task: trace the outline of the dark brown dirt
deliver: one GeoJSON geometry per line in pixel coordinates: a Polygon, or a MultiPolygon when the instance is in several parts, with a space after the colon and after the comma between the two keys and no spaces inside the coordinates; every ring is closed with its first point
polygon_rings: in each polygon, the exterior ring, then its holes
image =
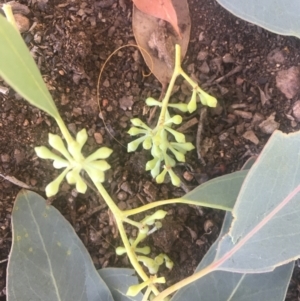
{"type": "MultiPolygon", "coordinates": [[[[209,109],[203,123],[201,142],[202,161],[198,158],[195,150],[187,156],[187,163],[176,167],[176,172],[184,178],[183,188],[174,188],[168,183],[157,185],[143,167],[149,155],[142,150],[128,154],[124,146],[132,139],[127,134],[132,116],[145,119],[149,116],[144,114],[144,101],[147,96],[160,97],[161,86],[154,76],[143,77],[143,73],[148,71],[137,49],[132,47],[122,49],[114,56],[105,69],[101,83],[101,93],[102,115],[110,132],[108,133],[99,114],[96,96],[97,76],[105,60],[114,50],[123,45],[135,43],[131,28],[131,2],[126,0],[78,1],[49,1],[21,1],[30,8],[29,21],[34,27],[22,35],[40,67],[41,72],[65,122],[73,134],[83,127],[88,130],[89,137],[86,149],[87,154],[102,143],[114,150],[110,160],[112,168],[107,174],[106,188],[121,208],[132,208],[156,200],[180,196],[208,179],[240,169],[247,158],[260,152],[270,135],[270,129],[259,125],[273,114],[280,130],[290,133],[300,128],[292,113],[293,103],[298,100],[298,94],[288,100],[276,87],[275,77],[278,71],[299,65],[299,40],[293,37],[282,37],[235,18],[212,0],[189,0],[192,23],[192,32],[187,54],[182,67],[200,82],[201,87],[219,99],[220,106],[215,109],[209,109]],[[125,97],[134,103],[131,110],[120,105],[120,100],[125,97]]],[[[46,184],[57,175],[50,162],[38,159],[33,150],[34,146],[47,144],[47,133],[59,133],[56,124],[48,115],[29,105],[10,89],[8,95],[0,94],[0,173],[4,176],[13,176],[31,186],[44,196],[43,190],[46,184]]],[[[223,212],[208,209],[174,205],[166,207],[168,215],[163,228],[148,239],[154,253],[166,252],[175,263],[175,267],[167,276],[169,285],[191,274],[217,236],[222,223],[223,212]],[[209,222],[212,226],[209,232],[205,232],[204,225],[209,222]]],[[[68,184],[64,183],[61,192],[51,201],[72,224],[89,251],[97,268],[112,266],[129,266],[127,258],[115,256],[115,247],[120,245],[120,239],[115,234],[107,209],[91,188],[85,196],[76,193],[68,184]]],[[[5,300],[6,268],[11,242],[10,218],[14,199],[21,187],[0,177],[0,299],[5,300]]],[[[286,301],[299,300],[298,289],[300,283],[299,268],[296,266],[286,301]]],[[[187,101],[186,89],[182,80],[178,80],[179,90],[173,97],[182,101],[187,101]]],[[[193,125],[184,132],[189,140],[196,144],[197,125],[193,125]]],[[[192,116],[185,116],[184,124],[193,118],[199,119],[201,109],[192,116]]],[[[135,235],[137,230],[128,227],[127,232],[135,235]]],[[[7,86],[0,78],[0,86],[7,86]]]]}

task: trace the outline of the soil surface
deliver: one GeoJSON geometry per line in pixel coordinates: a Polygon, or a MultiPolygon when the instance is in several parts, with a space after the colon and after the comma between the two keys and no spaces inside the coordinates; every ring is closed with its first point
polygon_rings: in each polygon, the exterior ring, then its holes
{"type": "MultiPolygon", "coordinates": [[[[110,60],[104,71],[100,85],[101,115],[97,104],[96,89],[99,70],[109,55],[120,46],[136,43],[131,29],[132,5],[130,0],[68,1],[29,0],[21,2],[29,8],[30,29],[22,34],[36,61],[64,120],[72,134],[83,128],[87,129],[89,136],[86,149],[87,154],[103,144],[114,150],[109,162],[113,168],[106,174],[107,180],[105,186],[120,208],[133,208],[152,201],[180,196],[213,177],[239,170],[249,157],[259,154],[273,131],[278,128],[286,133],[299,130],[299,85],[282,92],[282,77],[279,72],[294,66],[296,78],[300,61],[299,52],[300,43],[297,38],[279,36],[234,17],[212,0],[189,0],[192,28],[188,51],[183,64],[184,70],[198,80],[200,86],[218,99],[219,106],[206,112],[201,108],[194,114],[184,116],[185,134],[195,146],[197,137],[201,138],[200,148],[189,153],[186,164],[178,164],[175,172],[183,178],[182,188],[174,188],[168,181],[159,186],[144,169],[145,162],[149,159],[149,154],[141,149],[134,153],[127,153],[125,146],[131,139],[127,132],[130,126],[130,118],[137,117],[146,121],[150,113],[145,106],[144,99],[150,95],[158,99],[162,88],[154,76],[144,77],[148,70],[138,50],[133,47],[123,48],[110,60]],[[199,118],[202,132],[198,131],[199,118]]],[[[6,266],[11,244],[11,212],[15,198],[21,187],[7,175],[27,184],[44,196],[44,188],[58,173],[48,161],[38,159],[34,152],[34,146],[47,145],[47,133],[60,133],[53,119],[24,101],[10,88],[0,79],[0,133],[0,259],[0,300],[5,300],[6,284],[6,266]]],[[[169,212],[162,228],[148,239],[155,255],[165,251],[175,263],[174,270],[164,273],[170,285],[192,273],[217,236],[221,226],[224,213],[220,211],[189,206],[171,205],[163,208],[169,212]]],[[[92,188],[83,197],[64,181],[60,194],[50,200],[71,223],[87,248],[97,268],[130,266],[127,257],[117,257],[114,249],[122,243],[113,226],[106,205],[92,188]]],[[[296,265],[286,300],[299,300],[298,288],[300,284],[299,269],[296,265]]],[[[172,97],[174,101],[187,101],[190,97],[190,92],[181,78],[176,83],[178,90],[172,97]]],[[[136,235],[136,229],[127,227],[128,235],[136,235]]]]}

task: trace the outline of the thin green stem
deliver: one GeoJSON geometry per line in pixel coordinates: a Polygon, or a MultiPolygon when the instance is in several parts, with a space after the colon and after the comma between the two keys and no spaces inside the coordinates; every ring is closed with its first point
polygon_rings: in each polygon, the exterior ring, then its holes
{"type": "MultiPolygon", "coordinates": [[[[101,195],[104,199],[109,208],[112,212],[115,218],[116,223],[123,243],[127,253],[127,255],[133,267],[138,274],[142,279],[144,281],[150,280],[149,279],[149,278],[139,263],[137,259],[136,255],[131,246],[127,237],[124,226],[123,225],[123,220],[125,216],[123,212],[119,209],[105,189],[101,183],[95,182],[94,183],[98,190],[101,195]]],[[[160,294],[156,287],[153,287],[152,290],[155,295],[156,295],[160,294]]]]}
{"type": "Polygon", "coordinates": [[[195,88],[199,88],[198,84],[191,79],[181,68],[180,73],[180,75],[191,85],[193,89],[195,88]]]}
{"type": "Polygon", "coordinates": [[[74,141],[74,139],[69,132],[65,124],[60,115],[59,115],[55,117],[56,122],[60,129],[62,134],[66,141],[68,145],[72,144],[74,141]]]}
{"type": "MultiPolygon", "coordinates": [[[[136,222],[126,217],[124,217],[122,218],[123,222],[125,222],[134,226],[138,228],[141,228],[142,226],[142,224],[138,222],[136,222]]],[[[123,215],[123,212],[122,213],[123,215]]]]}
{"type": "Polygon", "coordinates": [[[163,200],[154,202],[137,208],[123,211],[122,214],[127,217],[133,215],[138,214],[145,211],[161,206],[171,204],[179,203],[193,205],[206,207],[228,211],[230,211],[233,209],[228,207],[222,206],[215,204],[207,204],[207,202],[195,201],[190,200],[186,200],[182,198],[177,198],[175,199],[163,200]]]}
{"type": "Polygon", "coordinates": [[[162,101],[162,106],[160,114],[158,121],[158,126],[164,123],[165,121],[165,116],[167,108],[175,82],[177,78],[181,73],[182,69],[181,68],[181,51],[180,46],[176,44],[175,49],[175,66],[173,74],[171,79],[166,93],[163,100],[162,101]]]}

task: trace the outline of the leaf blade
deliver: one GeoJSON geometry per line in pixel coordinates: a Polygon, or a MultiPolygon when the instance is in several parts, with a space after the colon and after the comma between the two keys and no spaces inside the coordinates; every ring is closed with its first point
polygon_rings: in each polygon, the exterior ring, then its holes
{"type": "Polygon", "coordinates": [[[300,254],[300,226],[298,213],[300,209],[300,187],[299,183],[300,175],[299,145],[300,133],[285,134],[275,131],[245,180],[233,212],[235,219],[229,232],[220,243],[220,249],[217,257],[221,261],[216,269],[229,271],[254,273],[272,271],[277,267],[298,258],[300,254]]]}
{"type": "Polygon", "coordinates": [[[231,211],[234,206],[236,199],[238,195],[243,182],[249,170],[244,170],[236,172],[224,176],[218,177],[202,184],[190,192],[185,195],[181,199],[184,201],[198,201],[199,205],[208,207],[212,208],[216,208],[231,211]]]}
{"type": "Polygon", "coordinates": [[[171,0],[133,0],[134,3],[137,8],[143,12],[157,18],[162,19],[170,23],[173,27],[177,34],[181,37],[181,33],[179,28],[178,25],[177,15],[171,0]]]}
{"type": "Polygon", "coordinates": [[[129,287],[129,286],[138,284],[138,277],[134,276],[135,272],[133,269],[123,268],[107,268],[98,270],[98,272],[110,290],[115,301],[141,301],[143,297],[142,293],[139,293],[134,297],[127,296],[126,293],[129,287]]]}
{"type": "MultiPolygon", "coordinates": [[[[221,271],[214,271],[193,283],[179,290],[171,300],[172,301],[184,301],[188,300],[211,301],[211,300],[218,301],[254,301],[261,300],[284,301],[286,293],[292,273],[294,264],[290,263],[274,270],[273,272],[261,274],[243,274],[221,271]]],[[[216,255],[217,248],[219,243],[222,238],[229,230],[232,220],[231,214],[227,211],[221,232],[216,242],[210,248],[197,268],[195,272],[200,271],[213,262],[216,255]]]]}
{"type": "Polygon", "coordinates": [[[16,300],[33,301],[37,300],[52,301],[70,300],[93,301],[103,300],[114,301],[109,290],[95,269],[87,251],[71,226],[61,215],[56,209],[47,205],[45,200],[35,193],[23,190],[17,195],[12,215],[13,242],[8,265],[8,301],[18,301],[16,300]]]}
{"type": "Polygon", "coordinates": [[[1,56],[0,65],[0,76],[19,94],[33,105],[46,112],[53,117],[56,118],[59,114],[54,102],[44,82],[36,65],[21,36],[14,28],[1,14],[0,17],[0,58],[1,56]]]}
{"type": "Polygon", "coordinates": [[[244,0],[217,0],[224,8],[228,10],[233,14],[245,20],[255,24],[275,33],[282,35],[292,35],[300,38],[300,22],[298,17],[300,13],[300,8],[297,1],[292,1],[278,0],[275,2],[272,0],[263,0],[265,1],[255,0],[250,1],[244,0]]]}

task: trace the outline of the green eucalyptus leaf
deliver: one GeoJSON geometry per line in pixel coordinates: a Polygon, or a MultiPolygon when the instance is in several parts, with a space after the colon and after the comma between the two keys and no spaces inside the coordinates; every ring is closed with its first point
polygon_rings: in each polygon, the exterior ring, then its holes
{"type": "Polygon", "coordinates": [[[54,102],[44,82],[34,60],[21,36],[9,22],[0,14],[0,71],[0,75],[16,92],[33,105],[44,111],[56,119],[60,116],[54,102]]]}
{"type": "Polygon", "coordinates": [[[102,300],[113,301],[113,297],[105,283],[99,275],[94,267],[93,263],[86,249],[72,227],[58,211],[53,207],[48,205],[46,201],[36,193],[23,190],[17,196],[12,214],[12,227],[13,237],[11,253],[9,257],[7,282],[7,295],[8,301],[59,301],[68,300],[97,301],[102,300]]]}
{"type": "MultiPolygon", "coordinates": [[[[178,291],[170,301],[188,301],[192,300],[203,301],[255,301],[264,300],[281,301],[285,300],[286,291],[290,280],[294,265],[293,263],[289,263],[277,268],[273,272],[258,274],[249,274],[235,273],[220,271],[213,271],[202,278],[183,288],[178,291]]],[[[224,221],[222,229],[218,239],[211,247],[198,266],[195,272],[202,270],[204,268],[213,262],[216,256],[218,245],[221,240],[228,232],[232,222],[232,215],[227,211],[224,221]]]]}
{"type": "Polygon", "coordinates": [[[249,170],[243,170],[215,178],[204,183],[182,197],[181,200],[197,201],[200,204],[198,205],[212,208],[216,208],[231,211],[235,203],[241,187],[246,176],[249,170]]]}
{"type": "Polygon", "coordinates": [[[300,10],[299,1],[275,0],[250,0],[252,1],[244,0],[217,0],[221,5],[235,15],[245,20],[260,26],[268,30],[278,34],[285,35],[292,35],[300,38],[300,19],[299,21],[300,10]]]}
{"type": "Polygon", "coordinates": [[[125,295],[127,291],[130,286],[138,284],[138,279],[135,275],[135,271],[133,269],[121,268],[107,268],[98,270],[98,272],[110,290],[113,297],[114,301],[141,301],[144,296],[140,293],[133,298],[125,295]]]}

